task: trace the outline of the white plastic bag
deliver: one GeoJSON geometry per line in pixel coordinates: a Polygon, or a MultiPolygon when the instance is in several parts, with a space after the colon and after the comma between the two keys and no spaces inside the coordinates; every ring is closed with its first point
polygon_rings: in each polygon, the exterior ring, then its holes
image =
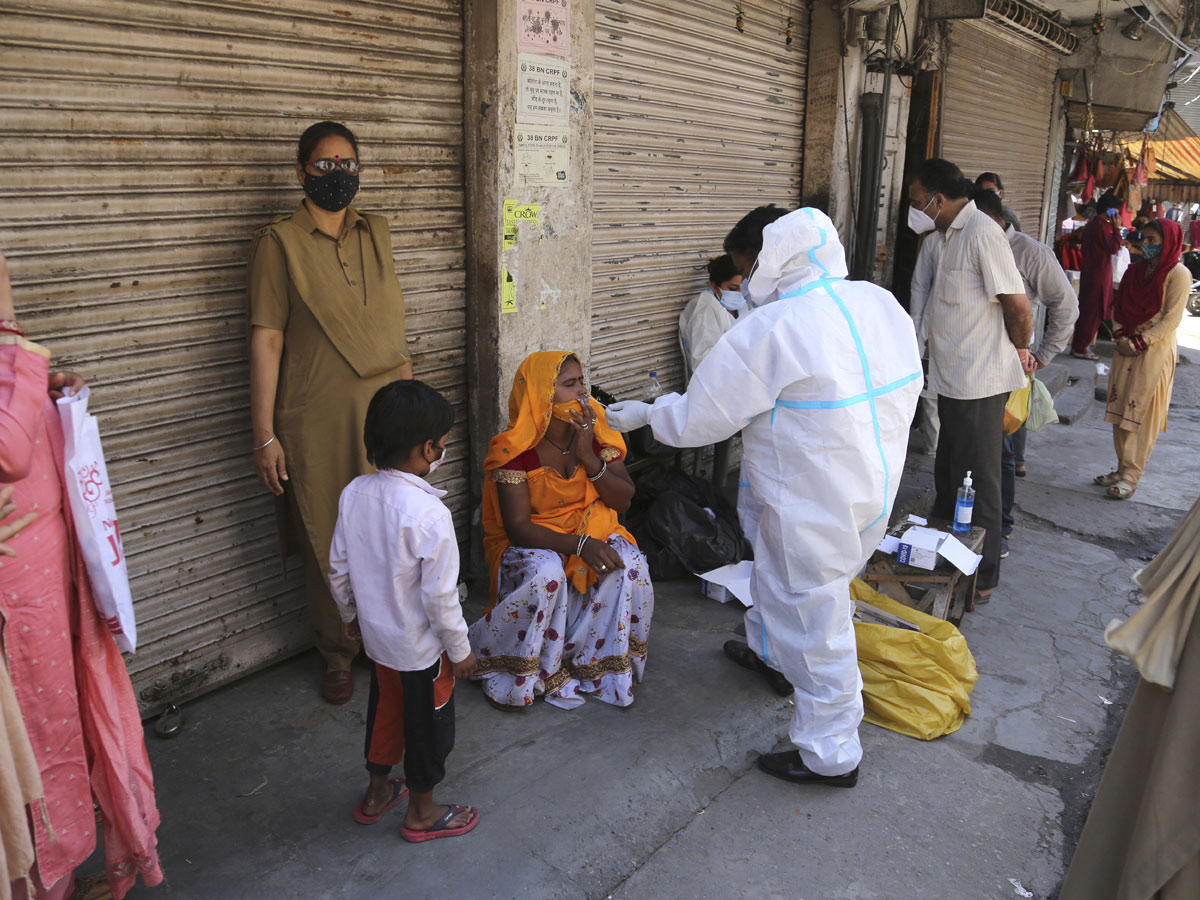
{"type": "Polygon", "coordinates": [[[1037,431],[1045,425],[1055,423],[1059,421],[1050,392],[1044,384],[1031,375],[1031,385],[1029,411],[1025,424],[1025,428],[1030,431],[1037,431]]]}
{"type": "Polygon", "coordinates": [[[90,579],[92,598],[121,650],[132,653],[136,648],[136,626],[117,514],[100,440],[97,419],[87,412],[89,389],[85,387],[76,394],[57,399],[57,406],[65,437],[65,485],[76,533],[90,579]]]}

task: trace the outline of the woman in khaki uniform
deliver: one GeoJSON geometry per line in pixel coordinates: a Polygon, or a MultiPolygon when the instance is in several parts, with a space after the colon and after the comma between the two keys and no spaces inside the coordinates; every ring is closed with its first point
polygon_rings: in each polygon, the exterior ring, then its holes
{"type": "Polygon", "coordinates": [[[249,301],[251,405],[255,465],[260,481],[280,499],[281,539],[288,548],[298,544],[305,561],[306,592],[318,648],[326,662],[321,694],[331,703],[348,702],[354,689],[350,666],[359,646],[346,637],[327,583],[328,557],[341,489],[355,477],[372,471],[363,450],[362,431],[368,403],[377,389],[395,380],[413,378],[405,340],[405,307],[394,267],[388,224],[385,217],[360,213],[348,205],[358,190],[359,167],[357,142],[351,130],[333,121],[312,125],[300,139],[295,173],[307,196],[294,213],[275,220],[255,233],[249,256],[249,301]]]}

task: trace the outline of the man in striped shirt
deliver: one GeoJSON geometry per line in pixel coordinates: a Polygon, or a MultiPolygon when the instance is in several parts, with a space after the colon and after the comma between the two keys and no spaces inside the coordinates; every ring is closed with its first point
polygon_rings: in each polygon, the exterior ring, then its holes
{"type": "Polygon", "coordinates": [[[935,271],[924,314],[928,334],[929,386],[937,395],[941,422],[935,466],[934,517],[949,520],[953,517],[957,489],[971,470],[976,494],[973,523],[987,530],[982,563],[978,570],[976,602],[987,602],[998,583],[1001,547],[1001,461],[1004,405],[1010,391],[1023,387],[1036,362],[1027,349],[1032,335],[1032,311],[1004,231],[968,199],[970,186],[957,166],[940,158],[925,161],[909,186],[910,226],[918,232],[934,231],[928,238],[935,271]]]}

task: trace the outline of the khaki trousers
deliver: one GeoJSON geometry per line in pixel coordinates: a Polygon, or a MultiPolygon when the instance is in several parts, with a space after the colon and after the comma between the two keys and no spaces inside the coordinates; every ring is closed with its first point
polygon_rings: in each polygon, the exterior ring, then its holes
{"type": "Polygon", "coordinates": [[[1144,424],[1136,431],[1124,429],[1114,424],[1114,445],[1118,461],[1117,471],[1121,479],[1134,486],[1138,484],[1153,449],[1161,432],[1158,428],[1148,424],[1144,424]]]}
{"type": "Polygon", "coordinates": [[[345,638],[343,631],[343,623],[329,588],[328,581],[306,532],[294,492],[288,488],[286,492],[297,544],[303,557],[305,586],[305,591],[310,617],[315,633],[315,646],[321,654],[329,670],[349,670],[353,659],[359,651],[359,643],[345,638]]]}

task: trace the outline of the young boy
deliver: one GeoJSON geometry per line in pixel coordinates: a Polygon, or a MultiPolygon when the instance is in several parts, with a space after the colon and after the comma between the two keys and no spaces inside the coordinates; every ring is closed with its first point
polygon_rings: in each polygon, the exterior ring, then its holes
{"type": "Polygon", "coordinates": [[[432,487],[423,479],[444,460],[446,438],[454,420],[452,406],[437,391],[417,380],[403,380],[382,387],[369,403],[363,435],[367,457],[379,471],[356,478],[342,491],[330,555],[330,585],[348,635],[361,640],[366,653],[374,662],[368,707],[365,751],[371,783],[353,815],[358,822],[372,825],[407,796],[411,797],[400,833],[405,840],[417,842],[466,834],[478,824],[480,811],[470,806],[435,806],[431,792],[445,776],[445,761],[454,744],[453,679],[469,677],[476,669],[458,596],[459,555],[451,514],[440,499],[446,493],[432,487]],[[390,778],[391,768],[403,759],[405,778],[390,778]]]}

